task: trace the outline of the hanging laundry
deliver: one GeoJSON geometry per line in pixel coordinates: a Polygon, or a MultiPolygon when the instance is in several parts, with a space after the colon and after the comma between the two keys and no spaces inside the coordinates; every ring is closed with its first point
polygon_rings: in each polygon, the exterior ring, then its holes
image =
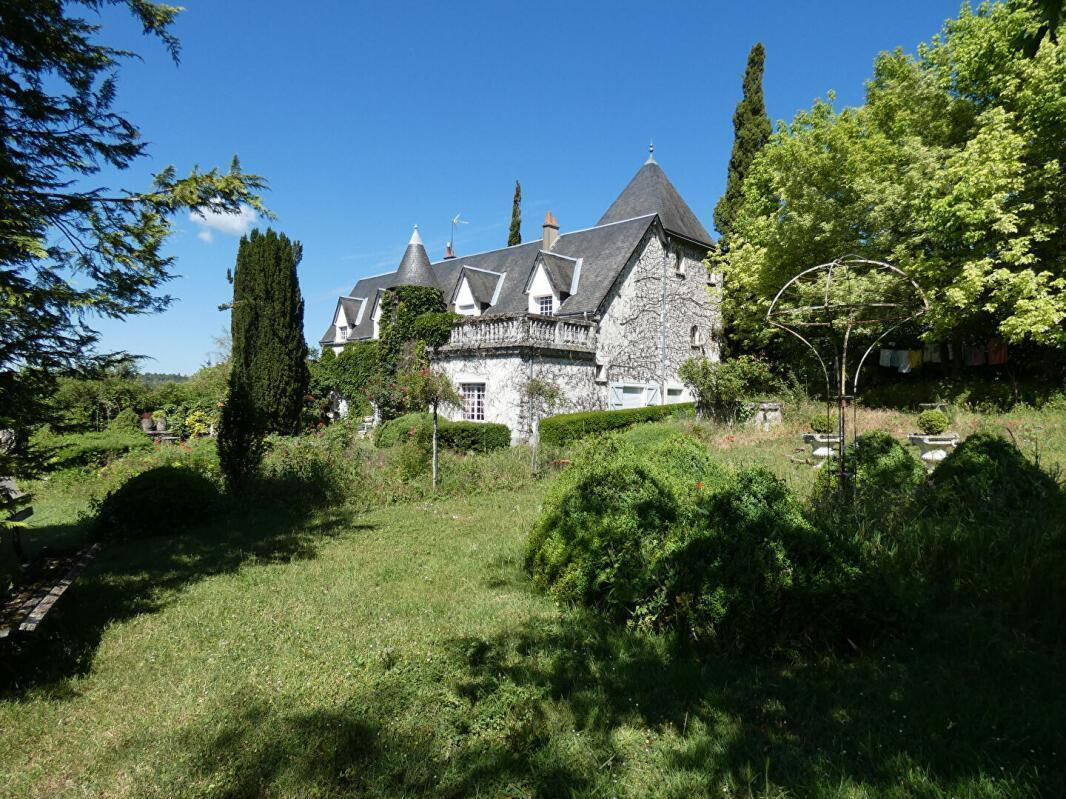
{"type": "Polygon", "coordinates": [[[924,345],[923,356],[924,361],[928,363],[941,363],[941,347],[939,343],[927,343],[924,345]]]}
{"type": "Polygon", "coordinates": [[[984,365],[986,362],[986,350],[982,347],[973,347],[968,350],[966,360],[967,365],[974,366],[984,365]]]}
{"type": "Polygon", "coordinates": [[[892,364],[901,374],[905,374],[909,373],[911,369],[907,350],[892,350],[892,364]]]}
{"type": "Polygon", "coordinates": [[[893,352],[892,350],[881,348],[879,356],[879,365],[883,367],[892,367],[892,356],[893,352]]]}
{"type": "Polygon", "coordinates": [[[918,368],[922,365],[923,359],[923,354],[922,350],[911,350],[907,352],[908,362],[910,369],[918,368]]]}
{"type": "Polygon", "coordinates": [[[1008,352],[1006,344],[999,339],[991,339],[988,344],[988,353],[987,362],[991,365],[1001,365],[1007,362],[1008,358],[1008,352]]]}

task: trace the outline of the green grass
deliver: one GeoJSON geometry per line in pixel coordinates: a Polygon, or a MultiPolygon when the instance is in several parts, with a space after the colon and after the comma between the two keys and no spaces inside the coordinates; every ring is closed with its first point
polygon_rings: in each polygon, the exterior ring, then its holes
{"type": "MultiPolygon", "coordinates": [[[[771,663],[699,657],[663,639],[620,631],[535,593],[520,568],[520,552],[547,483],[471,496],[396,504],[364,513],[342,510],[291,517],[252,507],[239,523],[222,522],[180,537],[161,537],[108,548],[67,594],[38,633],[0,652],[0,797],[105,796],[113,797],[412,796],[485,797],[1054,797],[1066,795],[1065,656],[959,619],[912,640],[888,641],[874,650],[771,663]]],[[[776,433],[703,427],[695,431],[732,463],[761,461],[800,487],[810,482],[810,467],[797,463],[798,424],[776,433]]],[[[1063,420],[1043,414],[956,422],[1039,427],[1044,460],[1062,464],[1063,420]]],[[[70,525],[80,508],[75,490],[44,485],[37,519],[45,534],[70,525]]],[[[645,425],[630,434],[653,440],[660,425],[645,425]]],[[[907,417],[880,419],[904,427],[907,417]]]]}

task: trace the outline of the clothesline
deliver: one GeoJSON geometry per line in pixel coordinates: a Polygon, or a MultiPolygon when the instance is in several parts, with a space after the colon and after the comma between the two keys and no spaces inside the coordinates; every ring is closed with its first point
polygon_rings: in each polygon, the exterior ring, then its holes
{"type": "MultiPolygon", "coordinates": [[[[879,366],[887,368],[895,368],[899,373],[906,374],[926,363],[942,363],[942,348],[940,344],[926,343],[923,349],[904,349],[882,348],[879,354],[879,366]]],[[[968,366],[993,365],[1002,365],[1008,361],[1009,355],[1007,345],[998,339],[993,339],[983,346],[968,346],[963,348],[960,354],[963,363],[968,366]]],[[[947,360],[955,360],[954,346],[950,342],[947,346],[947,360]]]]}

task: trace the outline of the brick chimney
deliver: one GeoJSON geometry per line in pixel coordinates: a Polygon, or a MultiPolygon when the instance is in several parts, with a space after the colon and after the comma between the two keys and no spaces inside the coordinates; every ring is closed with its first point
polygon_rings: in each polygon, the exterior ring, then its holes
{"type": "Polygon", "coordinates": [[[543,235],[542,250],[551,250],[556,242],[559,234],[559,226],[550,210],[547,211],[543,225],[543,235]]]}

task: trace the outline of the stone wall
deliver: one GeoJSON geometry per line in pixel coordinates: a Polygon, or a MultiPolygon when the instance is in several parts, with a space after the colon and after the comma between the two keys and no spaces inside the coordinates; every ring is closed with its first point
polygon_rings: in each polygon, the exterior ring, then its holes
{"type": "MultiPolygon", "coordinates": [[[[565,399],[557,413],[603,408],[606,397],[605,389],[595,383],[595,365],[590,358],[574,359],[545,354],[527,348],[502,352],[443,353],[434,359],[434,366],[442,370],[458,389],[462,383],[485,383],[485,421],[504,424],[511,428],[512,443],[528,439],[530,432],[530,418],[528,404],[523,394],[524,387],[531,377],[553,381],[562,389],[565,399]]],[[[462,419],[462,409],[451,408],[444,413],[449,419],[462,419]]]]}
{"type": "Polygon", "coordinates": [[[681,385],[677,375],[680,365],[690,357],[703,356],[718,361],[720,333],[720,304],[708,289],[708,275],[702,263],[703,252],[688,244],[664,237],[661,230],[653,228],[609,295],[606,311],[599,327],[597,361],[605,367],[604,378],[610,382],[665,383],[669,387],[681,385]],[[699,334],[695,347],[692,336],[694,326],[699,334]]]}

